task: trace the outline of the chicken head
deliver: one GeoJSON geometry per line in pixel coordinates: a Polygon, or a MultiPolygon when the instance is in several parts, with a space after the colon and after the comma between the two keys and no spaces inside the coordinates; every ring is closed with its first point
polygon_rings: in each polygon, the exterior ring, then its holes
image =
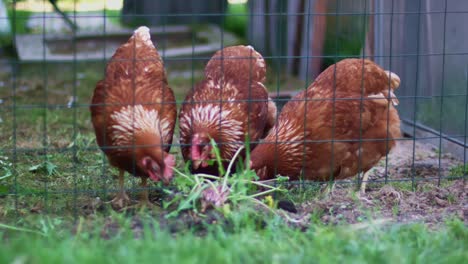
{"type": "Polygon", "coordinates": [[[192,166],[194,169],[198,169],[200,166],[204,168],[208,166],[208,160],[215,158],[212,152],[213,148],[211,144],[210,145],[210,140],[208,134],[204,133],[197,133],[193,135],[192,140],[191,152],[192,166]]]}

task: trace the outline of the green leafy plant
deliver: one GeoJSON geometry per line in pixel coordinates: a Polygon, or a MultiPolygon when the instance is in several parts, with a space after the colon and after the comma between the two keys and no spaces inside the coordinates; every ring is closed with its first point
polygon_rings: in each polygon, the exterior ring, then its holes
{"type": "Polygon", "coordinates": [[[8,156],[3,156],[1,152],[0,153],[0,196],[8,193],[9,188],[8,184],[5,184],[6,180],[12,176],[13,176],[13,165],[11,161],[9,160],[8,156]]]}
{"type": "Polygon", "coordinates": [[[263,200],[260,198],[276,192],[283,192],[284,190],[274,185],[275,182],[282,182],[288,178],[282,177],[274,180],[262,181],[257,181],[257,175],[249,168],[244,166],[242,161],[238,160],[240,154],[245,148],[249,160],[249,146],[248,139],[245,146],[240,147],[235,154],[225,170],[219,149],[215,141],[211,139],[211,143],[221,177],[201,173],[195,174],[190,174],[189,169],[190,164],[187,164],[184,172],[174,168],[174,170],[180,177],[175,177],[175,183],[179,188],[179,193],[165,190],[175,196],[172,200],[164,204],[165,209],[171,205],[178,204],[177,208],[165,217],[173,217],[185,210],[192,210],[198,214],[202,214],[208,203],[212,202],[215,208],[219,209],[225,214],[229,214],[231,205],[236,206],[242,203],[248,203],[252,205],[258,205],[268,209],[271,209],[271,201],[267,199],[263,200]],[[237,160],[238,161],[237,173],[232,173],[233,167],[237,160]],[[262,188],[262,191],[256,192],[257,188],[262,188]],[[201,205],[202,210],[198,210],[201,205]]]}
{"type": "Polygon", "coordinates": [[[45,161],[43,162],[32,166],[27,169],[31,172],[37,172],[42,173],[48,176],[57,175],[59,174],[57,170],[57,165],[49,161],[45,161]]]}
{"type": "Polygon", "coordinates": [[[77,148],[76,155],[78,157],[86,156],[88,150],[93,143],[94,145],[95,137],[91,134],[86,134],[78,133],[76,136],[75,140],[71,142],[70,143],[67,147],[68,148],[77,148]]]}

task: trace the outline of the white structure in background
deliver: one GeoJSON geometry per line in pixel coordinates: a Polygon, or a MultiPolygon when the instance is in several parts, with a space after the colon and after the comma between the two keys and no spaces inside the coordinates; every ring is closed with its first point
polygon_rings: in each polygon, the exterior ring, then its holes
{"type": "MultiPolygon", "coordinates": [[[[44,14],[45,13],[32,14],[26,24],[27,28],[34,33],[44,33],[47,35],[52,34],[71,33],[71,30],[61,15],[55,12],[49,12],[44,14]]],[[[80,14],[74,17],[72,13],[69,13],[71,20],[76,23],[80,31],[85,32],[94,32],[98,33],[119,30],[123,27],[111,21],[110,17],[105,17],[102,12],[96,11],[94,12],[88,12],[84,14],[80,14]]]]}

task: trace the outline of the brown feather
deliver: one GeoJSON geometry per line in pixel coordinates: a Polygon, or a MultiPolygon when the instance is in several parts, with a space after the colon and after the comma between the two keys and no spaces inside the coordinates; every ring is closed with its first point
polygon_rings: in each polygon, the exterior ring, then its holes
{"type": "Polygon", "coordinates": [[[387,98],[390,88],[396,89],[396,83],[392,83],[385,71],[376,64],[368,60],[356,59],[345,59],[331,66],[321,73],[313,83],[304,91],[300,93],[284,106],[276,125],[265,138],[264,143],[259,146],[252,152],[251,159],[252,168],[260,172],[262,179],[271,178],[278,174],[288,176],[292,179],[297,179],[302,172],[306,179],[315,180],[341,179],[351,177],[361,171],[365,172],[371,168],[395,146],[395,139],[400,137],[400,122],[397,111],[390,102],[391,98],[387,98]]]}
{"type": "Polygon", "coordinates": [[[242,80],[248,82],[265,82],[266,78],[266,64],[261,54],[256,51],[250,46],[244,46],[240,45],[236,46],[227,47],[215,53],[207,64],[205,71],[206,78],[217,80],[221,80],[225,77],[228,78],[234,78],[238,80],[242,80]]]}
{"type": "MultiPolygon", "coordinates": [[[[208,63],[205,69],[206,79],[197,84],[194,89],[187,94],[179,115],[180,135],[183,156],[186,161],[191,159],[192,135],[199,134],[207,135],[218,143],[223,159],[230,160],[238,148],[244,144],[247,134],[252,142],[258,141],[264,132],[268,116],[268,94],[263,82],[266,70],[263,58],[251,48],[243,46],[233,46],[217,52],[208,63]],[[221,61],[220,55],[224,56],[221,61]]],[[[216,174],[218,169],[206,168],[203,172],[216,174]]]]}
{"type": "MultiPolygon", "coordinates": [[[[149,38],[149,32],[147,36],[137,29],[128,42],[119,47],[107,65],[105,78],[97,83],[92,100],[91,110],[92,122],[95,130],[97,142],[100,147],[106,154],[111,164],[116,167],[138,176],[148,176],[135,165],[135,160],[141,156],[141,151],[160,153],[169,151],[172,140],[177,112],[175,102],[175,98],[172,90],[168,85],[162,60],[149,38]],[[126,146],[119,143],[116,139],[116,126],[123,125],[113,117],[127,107],[141,107],[146,111],[157,113],[160,119],[168,122],[167,126],[148,133],[139,133],[135,130],[129,135],[121,135],[129,142],[134,143],[126,146]],[[155,146],[141,146],[150,144],[155,146]]],[[[155,120],[145,120],[150,123],[155,120]]],[[[135,125],[130,123],[130,127],[135,125]]]]}

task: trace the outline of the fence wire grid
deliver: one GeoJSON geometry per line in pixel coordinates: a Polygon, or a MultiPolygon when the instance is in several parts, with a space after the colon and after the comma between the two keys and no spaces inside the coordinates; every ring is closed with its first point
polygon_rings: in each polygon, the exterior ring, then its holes
{"type": "MultiPolygon", "coordinates": [[[[265,85],[278,108],[277,121],[282,108],[287,102],[307,100],[309,106],[316,101],[360,101],[373,100],[364,97],[297,99],[292,98],[305,89],[329,66],[345,58],[369,59],[400,77],[401,82],[396,94],[400,103],[396,108],[400,116],[402,137],[394,139],[398,146],[371,168],[369,183],[409,182],[413,186],[424,180],[439,183],[445,180],[466,179],[468,112],[468,31],[468,2],[463,0],[427,0],[412,1],[356,0],[350,1],[292,0],[209,1],[189,1],[185,5],[180,1],[124,1],[120,9],[108,9],[109,1],[102,1],[98,11],[81,11],[82,1],[67,1],[54,10],[51,1],[35,1],[5,1],[1,20],[10,23],[11,31],[2,35],[0,86],[0,201],[17,216],[27,208],[41,207],[41,211],[60,214],[71,211],[76,218],[95,197],[108,201],[118,189],[117,172],[97,144],[90,113],[91,98],[98,81],[106,78],[105,68],[117,48],[128,40],[138,26],[144,25],[150,28],[152,40],[157,48],[165,67],[169,85],[174,93],[178,116],[186,95],[204,79],[205,66],[215,52],[229,46],[250,45],[264,57],[267,69],[265,85]]],[[[336,139],[276,140],[275,144],[307,145],[330,142],[334,144],[341,143],[390,142],[388,138],[363,138],[360,131],[358,138],[336,139]]],[[[185,163],[180,150],[186,145],[180,143],[180,130],[177,122],[170,153],[176,156],[177,170],[184,170],[185,163]]],[[[139,179],[125,174],[125,188],[128,193],[140,193],[139,179]]],[[[312,181],[303,179],[291,182],[291,188],[298,184],[305,188],[333,180],[333,175],[326,180],[312,181]]],[[[249,110],[254,103],[267,101],[254,98],[243,100],[215,103],[247,103],[249,110]]],[[[362,174],[335,182],[345,184],[362,182],[362,174]]],[[[161,188],[150,183],[150,193],[159,192],[161,188]]],[[[260,138],[249,143],[259,146],[266,143],[260,138]]],[[[252,57],[228,58],[244,60],[252,57]]],[[[306,114],[314,114],[313,106],[306,114]]],[[[221,147],[227,142],[215,142],[221,147]]],[[[107,149],[122,148],[108,145],[107,149]]],[[[133,161],[133,171],[138,168],[133,161]]],[[[240,146],[246,142],[234,142],[240,146]]]]}

